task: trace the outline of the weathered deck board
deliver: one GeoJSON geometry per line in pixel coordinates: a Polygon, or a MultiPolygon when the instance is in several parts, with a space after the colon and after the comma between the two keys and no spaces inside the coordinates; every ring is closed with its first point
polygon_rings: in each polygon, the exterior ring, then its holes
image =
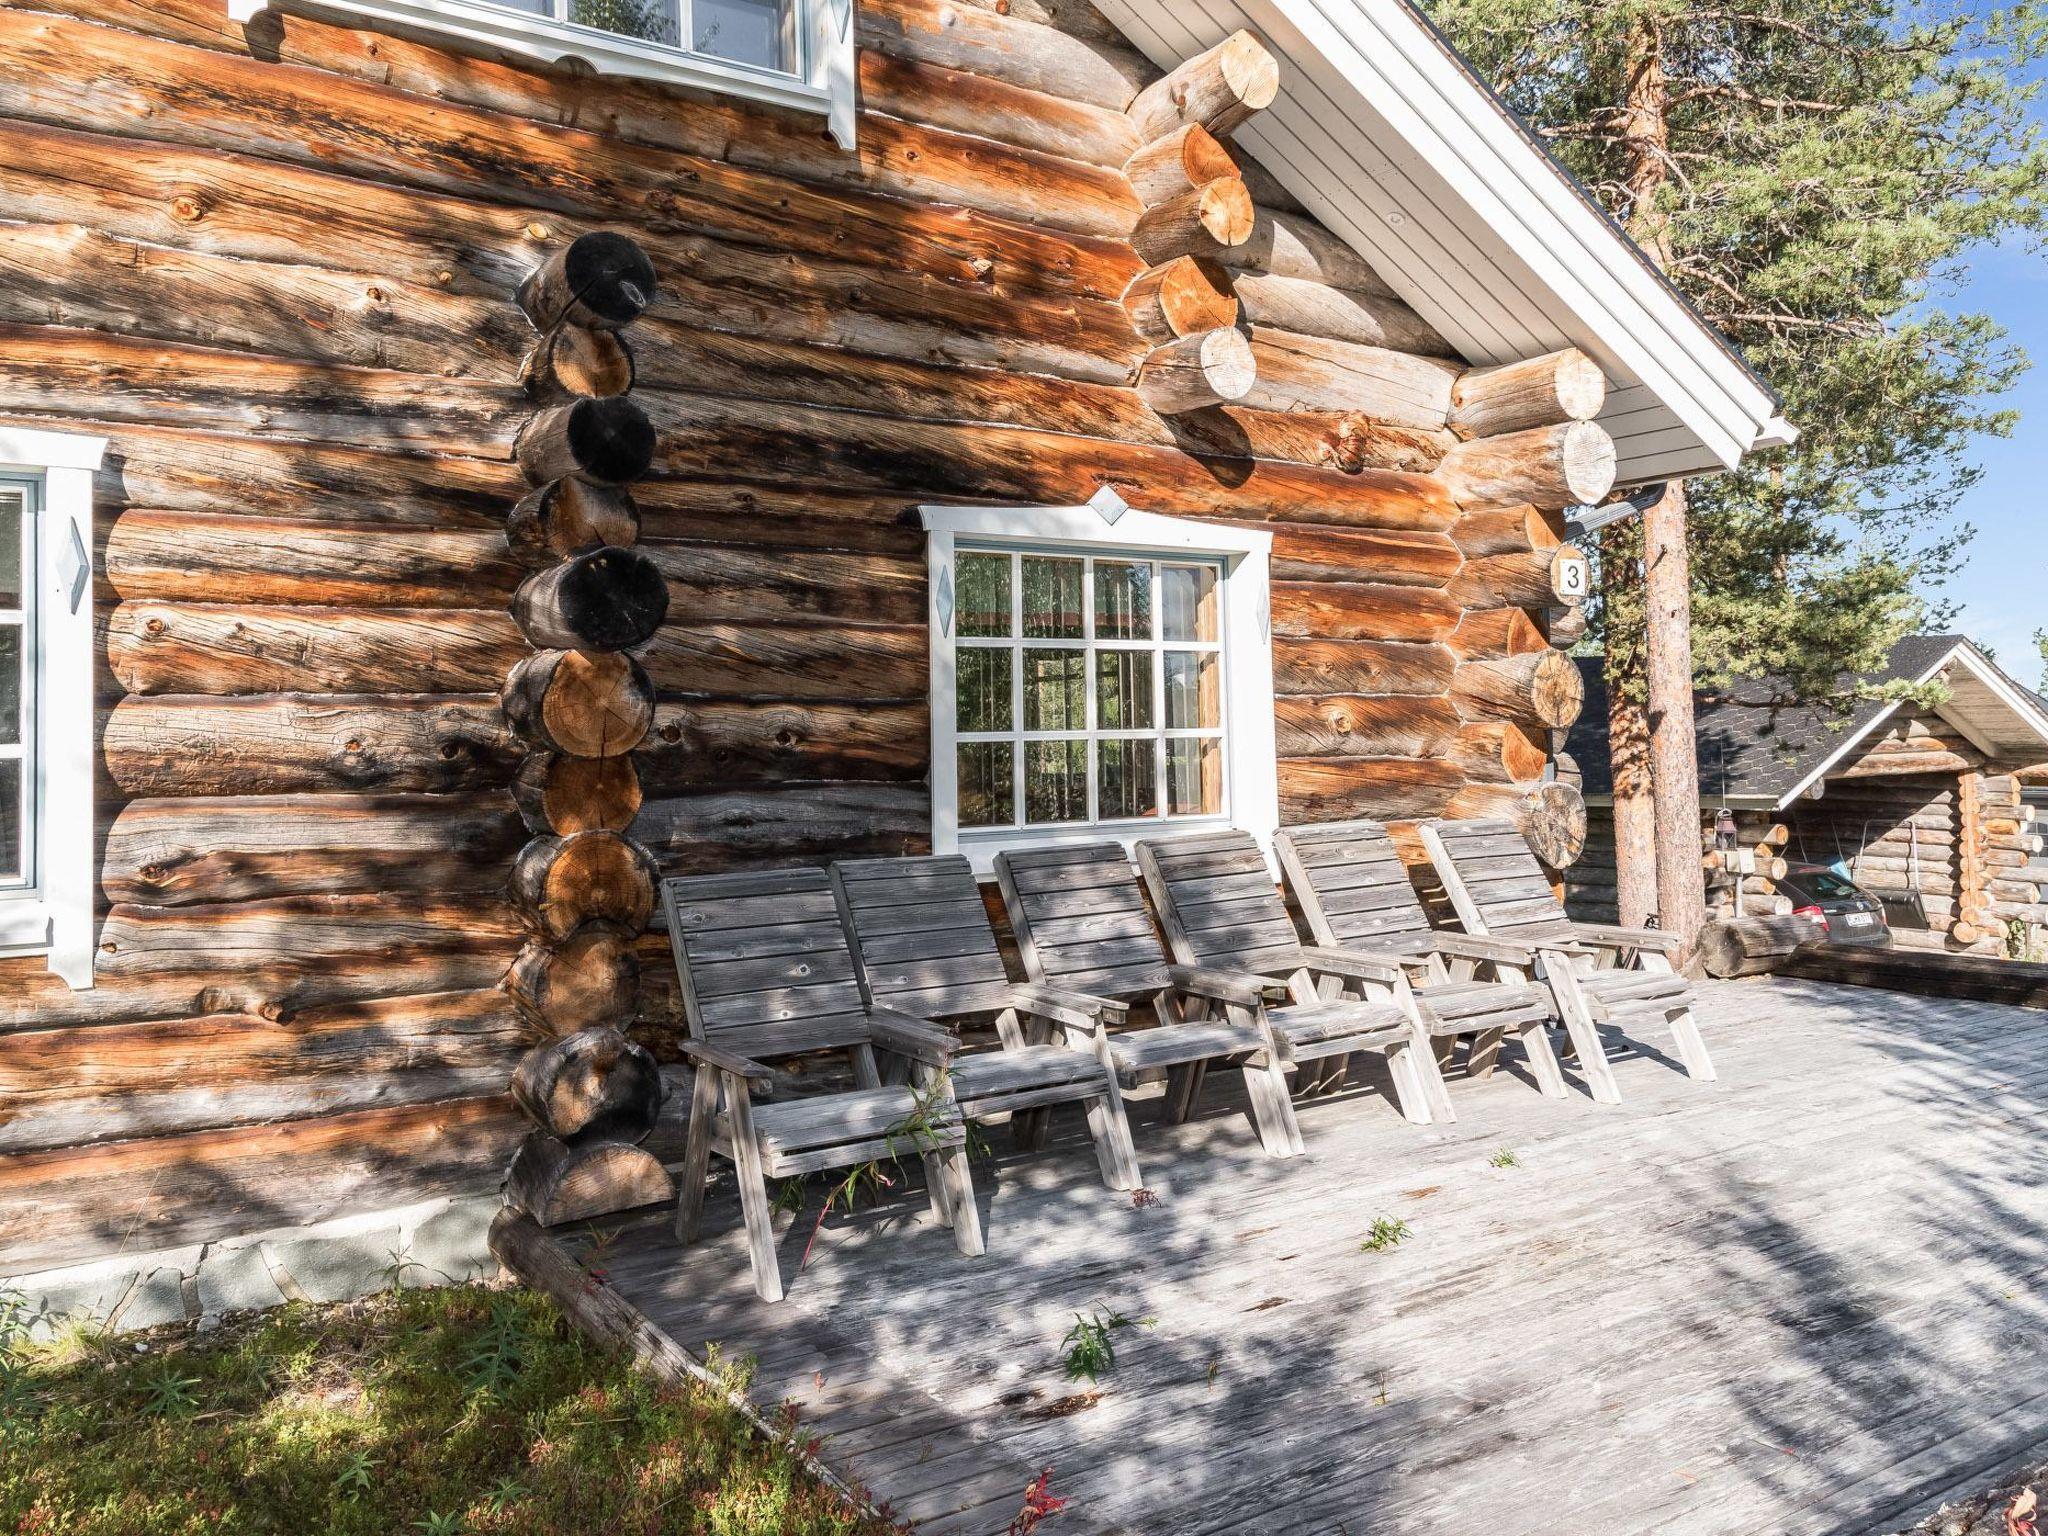
{"type": "Polygon", "coordinates": [[[1363,1532],[1828,1533],[1885,1527],[2048,1443],[2037,1356],[2048,1343],[2048,1171],[2038,1155],[2048,1034],[2023,1010],[1779,981],[1709,984],[1700,1011],[1723,1080],[1694,1084],[1650,1041],[1617,1061],[1627,1102],[1595,1106],[1579,1085],[1564,1105],[1531,1094],[1518,1056],[1491,1082],[1451,1079],[1458,1123],[1414,1128],[1369,1084],[1301,1111],[1309,1155],[1281,1164],[1265,1158],[1240,1104],[1170,1128],[1153,1102],[1133,1104],[1134,1129],[1159,1203],[1143,1209],[1101,1187],[1078,1116],[1060,1115],[1049,1151],[978,1169],[990,1256],[961,1259],[914,1187],[822,1235],[807,1271],[795,1274],[811,1215],[784,1229],[785,1304],[755,1303],[730,1190],[713,1195],[705,1245],[679,1255],[661,1218],[628,1224],[603,1259],[619,1291],[680,1343],[755,1358],[757,1401],[798,1400],[831,1463],[934,1531],[1001,1532],[1040,1467],[1073,1503],[1052,1530],[1189,1533],[1363,1532]],[[1118,1366],[1096,1387],[1063,1379],[1060,1338],[1074,1316],[1099,1305],[1150,1322],[1117,1334],[1118,1366]],[[1406,1219],[1414,1234],[1395,1251],[1366,1255],[1358,1239],[1380,1214],[1406,1219]],[[1488,1166],[1504,1146],[1521,1165],[1488,1166]]]}

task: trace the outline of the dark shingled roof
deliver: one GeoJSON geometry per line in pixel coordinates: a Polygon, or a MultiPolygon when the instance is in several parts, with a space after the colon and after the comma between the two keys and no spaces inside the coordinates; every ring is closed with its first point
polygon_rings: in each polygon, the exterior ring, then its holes
{"type": "MultiPolygon", "coordinates": [[[[1891,706],[1876,699],[1856,705],[1845,717],[1832,708],[1789,701],[1785,684],[1769,678],[1740,681],[1728,689],[1696,691],[1695,710],[1701,794],[1707,800],[1735,797],[1781,797],[1850,738],[1862,732],[1891,706]]],[[[1576,658],[1585,684],[1585,707],[1569,734],[1567,748],[1583,773],[1583,790],[1588,796],[1611,794],[1607,699],[1600,657],[1576,658]]],[[[1853,680],[1860,685],[1921,677],[1967,637],[1951,634],[1907,636],[1895,645],[1882,669],[1853,680]]]]}

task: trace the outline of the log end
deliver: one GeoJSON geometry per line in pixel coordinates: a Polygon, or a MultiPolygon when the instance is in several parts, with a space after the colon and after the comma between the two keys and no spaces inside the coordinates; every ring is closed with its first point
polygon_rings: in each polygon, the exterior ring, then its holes
{"type": "Polygon", "coordinates": [[[1256,211],[1250,192],[1241,177],[1232,174],[1209,181],[1202,187],[1199,196],[1199,220],[1203,228],[1220,247],[1240,247],[1250,240],[1256,223],[1256,211]]]}
{"type": "Polygon", "coordinates": [[[673,1200],[674,1183],[659,1161],[642,1148],[618,1142],[592,1141],[572,1147],[542,1132],[534,1132],[522,1144],[507,1175],[505,1193],[507,1205],[525,1212],[542,1226],[554,1226],[673,1200]]]}

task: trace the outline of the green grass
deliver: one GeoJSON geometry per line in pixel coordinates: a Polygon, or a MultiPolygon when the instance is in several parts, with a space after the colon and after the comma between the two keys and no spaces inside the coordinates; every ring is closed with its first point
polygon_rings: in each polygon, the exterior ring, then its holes
{"type": "Polygon", "coordinates": [[[1374,1220],[1367,1236],[1360,1243],[1361,1251],[1380,1252],[1391,1250],[1413,1234],[1406,1221],[1383,1216],[1374,1220]]]}
{"type": "Polygon", "coordinates": [[[512,1536],[880,1536],[897,1528],[855,1513],[807,1473],[794,1452],[759,1435],[716,1391],[656,1384],[577,1336],[548,1301],[532,1292],[469,1287],[403,1292],[348,1306],[286,1306],[238,1327],[203,1336],[184,1329],[29,1347],[0,1334],[0,1532],[10,1536],[512,1536]]]}

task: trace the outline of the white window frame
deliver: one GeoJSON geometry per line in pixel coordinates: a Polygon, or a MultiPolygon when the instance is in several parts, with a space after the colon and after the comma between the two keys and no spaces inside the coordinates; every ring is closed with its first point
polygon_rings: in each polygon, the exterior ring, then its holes
{"type": "Polygon", "coordinates": [[[92,480],[104,457],[106,438],[0,427],[0,476],[34,479],[39,486],[30,545],[33,565],[23,573],[30,588],[27,667],[34,703],[27,746],[31,825],[24,828],[32,860],[30,885],[0,891],[0,955],[45,955],[49,969],[76,990],[93,986],[94,824],[92,525],[92,480]]]}
{"type": "Polygon", "coordinates": [[[978,874],[990,874],[995,855],[1007,848],[1074,844],[1115,838],[1128,848],[1140,839],[1228,826],[1249,831],[1266,846],[1279,826],[1270,611],[1270,533],[1133,510],[1107,489],[1088,504],[1073,506],[991,507],[923,506],[917,510],[927,532],[930,689],[932,844],[935,853],[965,853],[978,874]],[[954,560],[962,544],[972,549],[1196,560],[1222,567],[1222,618],[1224,805],[1220,815],[963,829],[958,823],[958,795],[954,560]]]}
{"type": "MultiPolygon", "coordinates": [[[[552,65],[566,59],[579,60],[598,74],[614,74],[722,93],[757,102],[824,115],[834,140],[848,152],[856,146],[857,72],[852,0],[798,0],[798,70],[782,73],[691,51],[688,47],[633,38],[481,0],[228,0],[229,19],[242,24],[273,8],[319,16],[359,18],[552,65]]],[[[686,38],[689,0],[681,0],[686,38]]]]}

